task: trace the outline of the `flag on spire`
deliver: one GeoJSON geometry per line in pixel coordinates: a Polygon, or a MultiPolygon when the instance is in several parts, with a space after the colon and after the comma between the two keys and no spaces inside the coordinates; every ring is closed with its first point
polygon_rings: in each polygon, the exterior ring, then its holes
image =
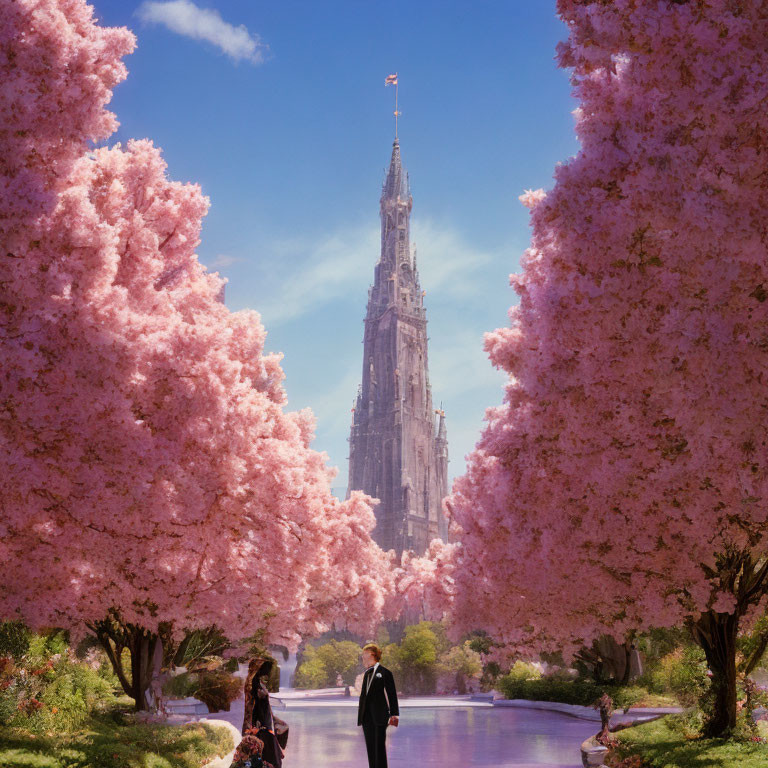
{"type": "Polygon", "coordinates": [[[385,86],[388,85],[397,85],[398,83],[398,76],[396,72],[395,74],[391,74],[386,77],[385,82],[385,86]]]}

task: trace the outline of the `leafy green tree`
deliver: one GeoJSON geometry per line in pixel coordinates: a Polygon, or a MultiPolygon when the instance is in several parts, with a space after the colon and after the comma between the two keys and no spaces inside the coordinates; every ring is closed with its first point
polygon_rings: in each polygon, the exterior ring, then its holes
{"type": "Polygon", "coordinates": [[[337,641],[333,640],[317,648],[317,656],[322,662],[326,671],[326,686],[336,686],[337,678],[340,675],[345,685],[350,685],[354,684],[356,676],[362,667],[360,658],[361,648],[359,644],[351,641],[337,641]]]}
{"type": "Polygon", "coordinates": [[[467,690],[467,681],[480,675],[483,668],[481,655],[471,647],[471,641],[467,640],[462,645],[453,647],[441,657],[439,666],[443,672],[455,676],[456,688],[460,694],[465,694],[467,690]]]}
{"type": "Polygon", "coordinates": [[[309,644],[304,650],[301,663],[297,667],[294,678],[294,684],[295,688],[309,689],[325,687],[327,674],[324,664],[317,654],[316,648],[309,644]]]}
{"type": "Polygon", "coordinates": [[[336,686],[339,674],[345,686],[354,684],[356,676],[361,669],[360,656],[360,644],[350,641],[340,641],[332,640],[316,647],[309,644],[304,651],[302,661],[297,668],[294,685],[298,688],[319,688],[336,686]]]}
{"type": "Polygon", "coordinates": [[[406,627],[403,639],[399,645],[391,644],[384,649],[384,664],[390,668],[396,676],[404,693],[428,694],[435,693],[437,678],[440,673],[439,659],[451,648],[451,643],[447,639],[444,626],[437,622],[423,621],[418,624],[406,627]]]}
{"type": "Polygon", "coordinates": [[[495,687],[498,679],[504,671],[501,666],[497,661],[489,660],[488,657],[496,644],[491,636],[487,634],[484,630],[474,630],[468,637],[469,647],[480,655],[482,666],[482,673],[480,681],[481,690],[489,690],[495,687]]]}

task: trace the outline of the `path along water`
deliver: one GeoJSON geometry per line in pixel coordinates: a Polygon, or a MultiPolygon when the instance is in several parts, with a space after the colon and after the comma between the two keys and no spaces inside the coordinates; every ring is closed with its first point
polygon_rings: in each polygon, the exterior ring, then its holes
{"type": "MultiPolygon", "coordinates": [[[[501,708],[460,698],[403,698],[399,728],[388,728],[388,753],[390,768],[465,768],[469,766],[492,766],[496,768],[581,768],[579,744],[599,729],[598,724],[558,713],[528,709],[501,708]]],[[[291,731],[283,768],[308,768],[313,765],[328,768],[368,768],[361,729],[356,726],[356,699],[324,701],[286,698],[282,709],[279,698],[273,698],[274,712],[289,723],[291,731]]],[[[233,702],[231,712],[211,714],[210,719],[222,719],[241,726],[243,701],[233,702]]]]}

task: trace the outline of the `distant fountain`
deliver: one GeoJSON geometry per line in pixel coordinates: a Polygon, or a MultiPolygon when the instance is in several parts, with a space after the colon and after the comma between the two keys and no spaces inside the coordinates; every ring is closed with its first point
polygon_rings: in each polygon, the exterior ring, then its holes
{"type": "Polygon", "coordinates": [[[281,692],[291,689],[291,685],[297,664],[297,653],[291,652],[286,661],[280,664],[280,673],[279,686],[281,692]]]}

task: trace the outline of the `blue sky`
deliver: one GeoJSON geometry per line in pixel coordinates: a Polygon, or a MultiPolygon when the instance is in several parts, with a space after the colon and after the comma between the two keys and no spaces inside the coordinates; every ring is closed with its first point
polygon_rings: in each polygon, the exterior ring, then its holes
{"type": "Polygon", "coordinates": [[[129,26],[138,37],[137,51],[126,59],[129,78],[117,88],[111,105],[122,125],[113,140],[149,137],[164,151],[171,179],[198,182],[211,201],[198,252],[202,262],[227,277],[227,306],[259,310],[268,332],[267,350],[282,352],[290,408],[312,407],[318,420],[315,448],[326,451],[340,473],[333,487],[345,487],[350,412],[361,374],[363,316],[379,248],[378,199],[393,140],[393,89],[383,87],[386,74],[399,72],[400,142],[414,197],[412,228],[428,312],[430,375],[436,405],[442,402],[447,415],[451,478],[459,475],[480,431],[485,408],[501,403],[503,376],[491,367],[482,349],[482,332],[507,324],[507,310],[517,297],[507,283],[529,241],[528,212],[516,199],[526,188],[551,187],[554,165],[577,152],[568,75],[555,67],[554,49],[567,32],[555,15],[554,0],[389,0],[179,0],[143,3],[132,0],[91,0],[102,23],[129,26]]]}

